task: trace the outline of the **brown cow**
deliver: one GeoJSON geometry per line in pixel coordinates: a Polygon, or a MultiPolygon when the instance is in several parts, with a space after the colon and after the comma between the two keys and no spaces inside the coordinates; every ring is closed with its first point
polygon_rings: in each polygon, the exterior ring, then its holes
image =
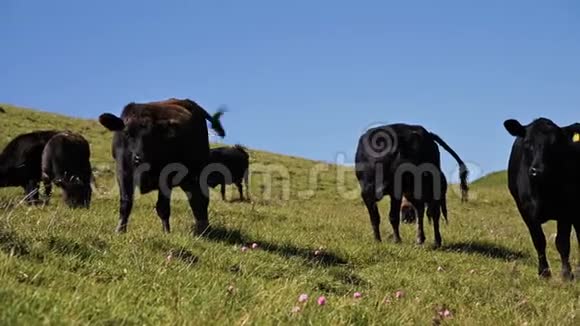
{"type": "Polygon", "coordinates": [[[132,102],[125,107],[120,117],[107,113],[100,116],[99,120],[101,124],[114,133],[113,144],[113,155],[117,165],[117,177],[120,190],[120,220],[116,232],[126,232],[129,216],[132,210],[135,184],[139,186],[141,193],[147,193],[159,189],[156,208],[165,232],[170,232],[170,200],[172,188],[178,186],[187,193],[190,205],[197,222],[197,232],[202,233],[208,226],[208,212],[209,196],[207,183],[200,180],[202,170],[207,166],[209,158],[209,146],[207,120],[211,123],[213,129],[221,136],[226,135],[219,120],[223,112],[219,112],[212,116],[191,100],[170,99],[165,101],[138,104],[132,102]]]}

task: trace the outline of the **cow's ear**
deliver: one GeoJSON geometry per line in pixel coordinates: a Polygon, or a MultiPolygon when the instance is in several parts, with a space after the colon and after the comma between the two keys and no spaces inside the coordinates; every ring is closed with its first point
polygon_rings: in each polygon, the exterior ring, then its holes
{"type": "Polygon", "coordinates": [[[125,127],[123,120],[118,117],[114,115],[109,113],[104,113],[106,114],[102,114],[99,118],[99,122],[106,128],[111,131],[120,131],[124,129],[125,127]]]}
{"type": "Polygon", "coordinates": [[[580,123],[575,123],[571,125],[563,128],[562,128],[567,139],[574,143],[580,143],[580,123]]]}
{"type": "Polygon", "coordinates": [[[504,122],[504,126],[505,128],[512,136],[517,137],[525,137],[526,131],[525,127],[520,124],[517,120],[513,119],[509,119],[504,122]]]}

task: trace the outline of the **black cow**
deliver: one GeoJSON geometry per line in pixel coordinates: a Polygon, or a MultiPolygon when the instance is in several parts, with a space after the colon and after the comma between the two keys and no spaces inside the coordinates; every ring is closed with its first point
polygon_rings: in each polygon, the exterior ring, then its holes
{"type": "MultiPolygon", "coordinates": [[[[412,197],[411,193],[404,194],[401,201],[400,216],[404,222],[409,224],[416,220],[419,212],[411,200],[407,199],[412,197]]],[[[432,204],[435,205],[434,210],[438,204],[441,214],[447,221],[448,212],[447,207],[446,197],[442,196],[439,203],[435,202],[432,204]]],[[[448,185],[445,175],[442,173],[440,173],[441,183],[440,190],[440,194],[446,194],[448,185]]],[[[428,204],[427,211],[428,219],[432,219],[432,209],[430,209],[428,204]]],[[[435,238],[440,239],[441,237],[437,228],[435,231],[435,238]]]]}
{"type": "Polygon", "coordinates": [[[6,112],[4,108],[0,106],[0,113],[6,113],[6,112]]]}
{"type": "Polygon", "coordinates": [[[226,185],[235,184],[237,187],[241,201],[244,201],[243,187],[245,183],[248,200],[249,198],[249,155],[245,148],[239,144],[233,147],[227,147],[215,148],[210,150],[210,163],[217,166],[212,167],[217,171],[210,174],[208,178],[208,185],[213,188],[219,185],[221,186],[221,194],[224,201],[226,200],[226,185]]]}
{"type": "Polygon", "coordinates": [[[89,209],[92,193],[91,183],[92,179],[92,172],[90,160],[90,149],[88,141],[80,135],[70,132],[62,132],[52,137],[45,146],[42,156],[42,178],[45,188],[47,197],[50,197],[53,183],[62,189],[65,203],[73,208],[83,207],[89,209]]]}
{"type": "Polygon", "coordinates": [[[392,124],[368,130],[360,139],[356,155],[356,174],[360,184],[362,198],[368,210],[370,217],[375,239],[381,242],[380,225],[380,214],[376,203],[387,195],[391,197],[391,206],[389,216],[394,232],[394,239],[397,243],[401,242],[399,227],[401,214],[404,222],[411,223],[417,218],[417,242],[422,245],[425,240],[423,225],[423,216],[427,206],[427,215],[433,222],[435,238],[435,246],[440,247],[442,242],[439,227],[441,212],[446,218],[446,197],[447,183],[440,167],[440,154],[438,144],[448,151],[459,163],[462,194],[462,200],[467,200],[468,187],[467,182],[468,171],[464,163],[454,151],[439,137],[420,126],[401,124],[392,124]],[[401,207],[403,198],[411,204],[406,207],[401,207]],[[409,208],[417,210],[417,214],[410,212],[409,208]]]}
{"type": "Polygon", "coordinates": [[[120,190],[120,221],[116,232],[126,232],[129,216],[132,210],[135,184],[139,186],[141,193],[147,193],[155,190],[159,190],[156,208],[165,232],[170,232],[170,204],[171,188],[180,186],[188,195],[190,205],[197,222],[197,230],[200,234],[208,228],[208,206],[209,202],[207,185],[200,183],[200,173],[208,165],[209,153],[208,130],[205,120],[210,121],[214,130],[223,137],[225,133],[219,121],[221,111],[212,117],[202,107],[190,100],[170,99],[166,101],[139,104],[131,103],[124,108],[120,118],[108,113],[100,115],[99,122],[114,133],[112,148],[117,167],[117,177],[120,190]]]}
{"type": "Polygon", "coordinates": [[[548,119],[541,118],[524,127],[517,120],[508,120],[503,123],[509,133],[516,138],[512,148],[508,170],[509,188],[521,215],[531,235],[539,260],[539,275],[546,278],[551,276],[550,268],[546,256],[546,241],[541,225],[550,220],[557,220],[557,230],[556,245],[561,257],[563,278],[570,280],[574,278],[569,261],[571,228],[575,229],[580,244],[580,219],[578,211],[578,204],[580,197],[580,123],[565,127],[560,127],[548,119]]]}
{"type": "Polygon", "coordinates": [[[45,146],[49,140],[60,132],[53,130],[37,131],[30,133],[19,135],[7,144],[0,156],[0,187],[23,187],[26,195],[26,201],[29,203],[38,203],[39,197],[39,186],[41,179],[41,157],[45,146]]]}

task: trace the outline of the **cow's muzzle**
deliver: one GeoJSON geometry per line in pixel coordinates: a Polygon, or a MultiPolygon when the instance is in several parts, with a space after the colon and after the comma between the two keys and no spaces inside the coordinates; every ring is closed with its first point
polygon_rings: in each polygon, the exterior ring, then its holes
{"type": "Polygon", "coordinates": [[[530,177],[533,178],[540,178],[543,174],[543,169],[536,167],[531,167],[528,172],[530,177]]]}
{"type": "Polygon", "coordinates": [[[138,166],[144,163],[144,161],[142,157],[143,156],[138,155],[134,155],[133,158],[133,164],[136,166],[138,166]]]}

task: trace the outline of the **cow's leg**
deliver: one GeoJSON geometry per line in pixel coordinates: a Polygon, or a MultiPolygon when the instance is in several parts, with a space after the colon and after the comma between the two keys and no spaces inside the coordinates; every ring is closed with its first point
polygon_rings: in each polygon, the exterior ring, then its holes
{"type": "Polygon", "coordinates": [[[156,206],[156,210],[158,215],[161,220],[164,232],[170,233],[170,218],[171,210],[170,206],[171,198],[171,189],[168,189],[167,193],[160,190],[158,194],[158,198],[156,206]]]}
{"type": "Polygon", "coordinates": [[[397,243],[401,243],[402,241],[400,235],[399,229],[400,221],[400,215],[401,201],[400,199],[396,199],[395,196],[391,196],[391,204],[390,208],[389,219],[393,229],[394,234],[394,242],[397,243]]]}
{"type": "Polygon", "coordinates": [[[50,200],[50,198],[52,194],[52,180],[53,178],[47,173],[43,173],[42,177],[42,181],[44,186],[45,194],[45,203],[48,204],[50,200]]]}
{"type": "Polygon", "coordinates": [[[194,182],[189,182],[181,186],[184,191],[188,194],[189,203],[196,221],[196,234],[201,235],[209,228],[208,218],[209,194],[209,190],[206,185],[202,185],[196,181],[194,182]],[[205,189],[200,188],[205,186],[205,189]]]}
{"type": "Polygon", "coordinates": [[[417,217],[417,236],[416,240],[418,245],[423,245],[426,239],[424,229],[425,204],[420,202],[416,202],[412,204],[415,206],[417,217]]]}
{"type": "Polygon", "coordinates": [[[236,183],[237,188],[239,193],[240,199],[242,201],[244,201],[243,186],[241,182],[237,182],[239,183],[236,183]]]}
{"type": "Polygon", "coordinates": [[[37,180],[28,180],[25,186],[24,186],[26,202],[29,204],[35,204],[38,202],[39,198],[39,181],[37,180]]]}
{"type": "Polygon", "coordinates": [[[251,199],[250,193],[249,180],[249,171],[246,171],[245,175],[244,173],[244,183],[246,190],[246,198],[249,202],[251,199]]]}
{"type": "Polygon", "coordinates": [[[223,202],[224,201],[226,201],[226,184],[224,183],[222,183],[220,187],[221,194],[223,202]]]}
{"type": "Polygon", "coordinates": [[[437,202],[435,203],[431,203],[428,208],[428,212],[427,213],[429,217],[433,222],[434,236],[434,244],[435,248],[440,248],[442,244],[442,239],[440,231],[440,225],[441,211],[440,204],[441,203],[437,202]]]}
{"type": "Polygon", "coordinates": [[[362,197],[369,214],[371,223],[373,229],[374,235],[376,241],[380,242],[382,241],[380,231],[380,214],[378,209],[377,202],[375,199],[375,196],[368,193],[362,193],[362,197]]]}
{"type": "Polygon", "coordinates": [[[580,222],[577,222],[574,226],[576,236],[577,240],[577,245],[578,250],[577,263],[576,271],[577,275],[580,275],[580,222]]]}
{"type": "Polygon", "coordinates": [[[571,271],[571,266],[569,261],[570,255],[570,238],[572,225],[568,222],[559,221],[557,224],[557,235],[556,242],[557,248],[560,254],[562,267],[562,277],[566,280],[573,280],[574,276],[571,271]]]}
{"type": "Polygon", "coordinates": [[[45,193],[46,203],[48,203],[52,195],[52,182],[50,181],[42,183],[44,184],[45,193]]]}
{"type": "Polygon", "coordinates": [[[542,225],[538,223],[526,218],[524,218],[526,224],[529,230],[535,248],[538,256],[539,274],[542,278],[547,278],[551,277],[551,273],[549,265],[546,256],[546,239],[542,229],[542,225]]]}
{"type": "Polygon", "coordinates": [[[116,229],[116,232],[121,233],[127,233],[128,220],[132,210],[134,197],[134,189],[133,176],[131,172],[122,173],[118,178],[118,182],[120,191],[120,207],[119,211],[120,215],[119,223],[116,229]]]}

